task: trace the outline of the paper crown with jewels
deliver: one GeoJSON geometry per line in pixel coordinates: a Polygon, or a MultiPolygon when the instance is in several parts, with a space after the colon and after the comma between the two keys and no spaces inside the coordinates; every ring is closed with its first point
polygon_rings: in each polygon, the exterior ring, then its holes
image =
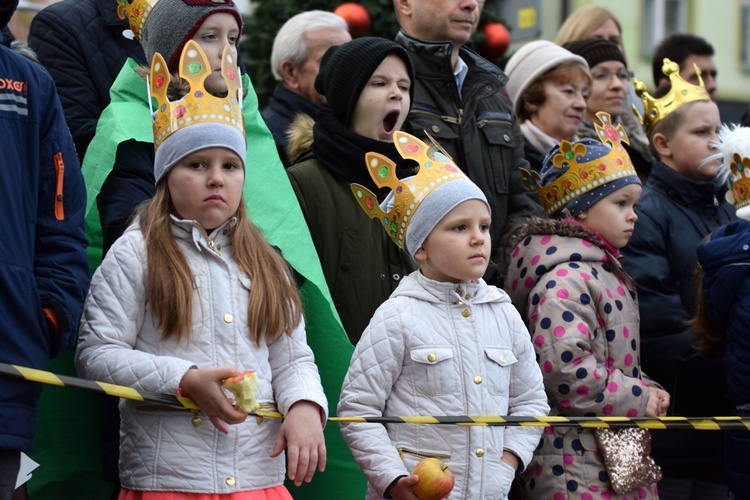
{"type": "Polygon", "coordinates": [[[561,141],[559,150],[551,159],[552,168],[560,169],[561,174],[543,186],[539,172],[520,169],[523,183],[528,189],[536,189],[547,213],[551,216],[563,209],[568,203],[597,188],[618,179],[634,176],[637,178],[637,174],[623,143],[629,144],[629,139],[621,124],[614,126],[610,115],[605,112],[597,112],[596,116],[599,122],[594,124],[596,131],[602,143],[610,146],[611,151],[605,155],[586,162],[587,146],[579,141],[573,144],[565,140],[561,141]]]}
{"type": "Polygon", "coordinates": [[[736,125],[729,125],[723,124],[718,133],[718,141],[712,144],[718,152],[706,159],[707,162],[718,158],[722,160],[718,176],[724,182],[728,177],[731,181],[731,190],[726,193],[726,200],[735,206],[737,217],[744,220],[750,220],[750,128],[736,125]]]}
{"type": "Polygon", "coordinates": [[[450,181],[468,178],[455,164],[448,154],[436,143],[432,147],[415,137],[400,130],[393,133],[395,147],[402,157],[417,162],[420,167],[414,176],[401,180],[396,176],[396,164],[389,158],[379,153],[369,152],[364,156],[368,171],[374,182],[380,188],[390,188],[393,195],[393,206],[386,212],[379,206],[377,196],[367,188],[359,184],[353,183],[351,189],[361,207],[372,218],[380,221],[393,241],[401,248],[405,249],[405,237],[414,213],[425,198],[438,187],[450,181]]]}
{"type": "Polygon", "coordinates": [[[117,12],[120,19],[125,19],[127,15],[130,28],[134,35],[137,41],[141,42],[141,33],[147,19],[158,0],[118,0],[118,5],[117,12]]]}
{"type": "Polygon", "coordinates": [[[221,74],[227,86],[227,93],[225,97],[215,96],[205,88],[205,81],[213,72],[208,58],[198,42],[191,40],[186,43],[181,56],[178,75],[188,82],[190,91],[178,101],[171,102],[166,94],[171,78],[166,62],[160,54],[155,54],[151,64],[150,89],[152,99],[155,103],[153,124],[154,136],[154,145],[157,150],[162,142],[173,133],[185,127],[199,123],[218,123],[231,126],[241,132],[244,138],[244,121],[241,98],[241,81],[233,49],[228,44],[223,51],[221,74]]]}
{"type": "Polygon", "coordinates": [[[680,68],[678,64],[664,57],[662,71],[670,79],[670,88],[668,93],[660,98],[655,98],[647,92],[645,84],[637,79],[633,79],[636,94],[641,98],[644,106],[644,115],[640,114],[634,104],[633,109],[640,120],[647,135],[650,135],[656,125],[668,115],[686,103],[697,101],[711,101],[710,97],[703,82],[700,69],[695,64],[694,66],[700,85],[695,85],[684,80],[680,75],[680,68]]]}

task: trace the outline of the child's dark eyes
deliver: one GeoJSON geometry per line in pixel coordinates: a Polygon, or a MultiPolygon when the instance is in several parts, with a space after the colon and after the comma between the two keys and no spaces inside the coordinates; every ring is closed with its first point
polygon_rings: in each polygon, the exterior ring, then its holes
{"type": "Polygon", "coordinates": [[[458,232],[463,231],[466,229],[466,225],[462,224],[454,226],[453,230],[458,232]]]}
{"type": "Polygon", "coordinates": [[[224,169],[229,170],[234,170],[239,168],[239,166],[237,164],[233,163],[225,163],[223,166],[224,169]]]}

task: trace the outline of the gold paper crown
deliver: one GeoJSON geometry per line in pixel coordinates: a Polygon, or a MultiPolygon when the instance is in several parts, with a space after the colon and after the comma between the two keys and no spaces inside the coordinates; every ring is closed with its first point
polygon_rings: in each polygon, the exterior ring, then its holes
{"type": "Polygon", "coordinates": [[[186,43],[180,58],[179,75],[189,83],[190,92],[178,101],[170,102],[167,96],[167,89],[171,80],[167,65],[160,53],[156,53],[152,59],[150,82],[151,93],[156,102],[153,125],[155,149],[170,135],[181,128],[198,123],[219,123],[232,126],[244,134],[244,120],[240,96],[241,88],[240,77],[233,49],[228,45],[223,50],[221,75],[226,83],[228,91],[226,97],[217,97],[205,89],[205,79],[212,74],[210,62],[199,44],[192,39],[186,43]]]}
{"type": "Polygon", "coordinates": [[[117,12],[120,19],[125,19],[126,14],[130,28],[134,35],[137,41],[141,42],[141,33],[142,29],[145,24],[147,19],[158,0],[118,0],[118,5],[117,12]]]}
{"type": "Polygon", "coordinates": [[[552,216],[573,200],[598,187],[623,177],[638,176],[631,160],[622,143],[629,144],[629,139],[622,125],[613,126],[610,115],[605,112],[597,112],[596,115],[600,123],[595,123],[595,129],[602,142],[610,145],[611,150],[607,155],[588,161],[582,161],[587,155],[586,145],[580,142],[573,144],[565,140],[561,141],[559,151],[552,157],[551,162],[555,168],[564,169],[564,173],[545,186],[541,186],[541,178],[538,172],[520,169],[523,183],[528,189],[537,189],[547,214],[552,216]]]}
{"type": "Polygon", "coordinates": [[[416,137],[401,131],[396,131],[393,136],[395,145],[400,155],[404,158],[416,161],[420,165],[417,174],[407,179],[399,180],[396,174],[396,164],[386,156],[373,152],[366,153],[366,163],[371,177],[379,188],[388,188],[392,190],[394,202],[392,207],[387,213],[378,205],[377,196],[361,184],[352,183],[351,189],[360,205],[371,218],[380,220],[387,233],[400,248],[404,249],[404,241],[408,226],[416,209],[429,193],[444,183],[460,179],[468,179],[443,149],[437,144],[432,148],[416,137]]]}
{"type": "Polygon", "coordinates": [[[634,104],[633,109],[643,125],[647,135],[650,135],[654,127],[669,114],[685,104],[694,101],[711,101],[710,97],[704,85],[699,68],[694,63],[694,68],[699,80],[699,85],[695,85],[684,80],[679,74],[680,70],[679,65],[664,57],[662,71],[670,79],[670,91],[661,98],[655,98],[648,94],[645,83],[633,78],[636,93],[644,103],[644,115],[641,116],[634,104]]]}

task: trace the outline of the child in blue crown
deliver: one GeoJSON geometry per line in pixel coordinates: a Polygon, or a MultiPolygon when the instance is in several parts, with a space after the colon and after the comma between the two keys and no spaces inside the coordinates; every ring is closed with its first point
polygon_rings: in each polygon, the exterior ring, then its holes
{"type": "MultiPolygon", "coordinates": [[[[409,134],[396,132],[393,137],[401,155],[419,162],[419,174],[402,182],[395,178],[395,165],[382,155],[369,154],[367,160],[371,175],[380,188],[386,185],[393,190],[380,209],[374,204],[375,196],[360,185],[352,186],[365,211],[384,222],[388,234],[418,262],[420,269],[405,277],[388,300],[379,307],[355,349],[343,387],[338,409],[339,416],[468,415],[486,414],[542,416],[548,411],[540,374],[526,328],[504,292],[482,280],[490,254],[490,210],[484,193],[442,154],[427,155],[428,146],[409,134]]],[[[367,498],[417,499],[411,488],[419,479],[410,472],[423,458],[434,457],[443,460],[453,472],[456,484],[450,498],[506,499],[515,475],[527,466],[540,433],[539,429],[516,427],[468,427],[425,425],[342,423],[342,432],[355,458],[369,480],[367,498]]]]}
{"type": "MultiPolygon", "coordinates": [[[[613,127],[609,114],[600,112],[596,130],[606,143],[588,138],[571,143],[564,141],[547,155],[540,174],[524,171],[527,180],[536,187],[551,219],[532,219],[515,230],[511,242],[512,253],[506,286],[513,302],[527,321],[553,414],[567,416],[662,416],[669,404],[669,395],[645,377],[640,368],[639,351],[639,325],[635,284],[619,263],[619,250],[630,240],[637,217],[634,208],[641,192],[641,183],[621,142],[627,138],[622,126],[613,127]]],[[[648,466],[640,480],[623,485],[611,478],[593,429],[554,427],[545,429],[530,465],[520,480],[523,496],[530,499],[578,500],[658,498],[656,487],[658,473],[645,448],[640,455],[648,466]]]]}

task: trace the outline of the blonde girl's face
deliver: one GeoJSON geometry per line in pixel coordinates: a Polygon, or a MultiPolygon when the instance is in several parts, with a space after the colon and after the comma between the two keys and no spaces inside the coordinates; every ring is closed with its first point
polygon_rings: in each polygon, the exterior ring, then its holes
{"type": "Polygon", "coordinates": [[[643,188],[638,184],[628,184],[604,197],[584,212],[578,215],[578,220],[584,225],[596,231],[615,248],[623,248],[631,237],[638,217],[635,211],[635,207],[643,188]]]}
{"type": "Polygon", "coordinates": [[[236,19],[233,15],[226,12],[218,12],[207,17],[196,32],[193,38],[202,48],[207,55],[213,73],[206,79],[205,84],[207,91],[214,93],[222,93],[227,91],[227,86],[221,75],[222,54],[226,45],[230,45],[236,57],[240,33],[239,27],[236,19]]]}
{"type": "Polygon", "coordinates": [[[244,171],[241,159],[230,149],[219,147],[204,149],[191,154],[179,161],[167,174],[168,187],[175,215],[181,219],[197,221],[209,233],[235,215],[241,202],[244,179],[244,171]]]}

